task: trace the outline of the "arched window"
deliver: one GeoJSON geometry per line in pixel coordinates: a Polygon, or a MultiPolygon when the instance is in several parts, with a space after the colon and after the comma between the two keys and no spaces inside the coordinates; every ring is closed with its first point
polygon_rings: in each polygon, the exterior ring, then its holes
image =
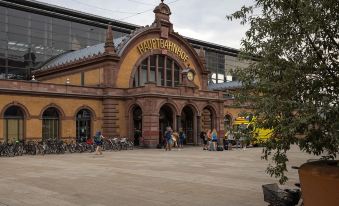
{"type": "Polygon", "coordinates": [[[43,139],[55,139],[59,138],[59,113],[57,109],[52,107],[51,107],[47,109],[46,109],[43,114],[42,117],[42,135],[43,139]]]}
{"type": "Polygon", "coordinates": [[[5,141],[10,142],[12,142],[18,140],[23,140],[24,136],[24,114],[21,108],[17,106],[11,106],[5,111],[4,116],[4,131],[5,141]]]}
{"type": "Polygon", "coordinates": [[[78,142],[85,142],[87,138],[91,136],[91,119],[92,115],[90,111],[87,109],[82,109],[77,113],[76,120],[76,137],[78,142]]]}
{"type": "Polygon", "coordinates": [[[137,87],[142,86],[147,82],[156,82],[158,86],[165,86],[174,87],[178,86],[181,82],[180,77],[180,68],[178,64],[171,58],[164,55],[156,55],[152,55],[145,58],[137,68],[134,74],[133,81],[133,87],[137,87]]]}

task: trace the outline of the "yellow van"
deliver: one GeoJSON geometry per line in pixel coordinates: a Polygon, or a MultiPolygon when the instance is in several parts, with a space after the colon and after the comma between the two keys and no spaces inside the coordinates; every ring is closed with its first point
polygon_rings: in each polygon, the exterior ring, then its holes
{"type": "Polygon", "coordinates": [[[255,118],[251,118],[253,119],[250,121],[244,117],[237,117],[233,123],[232,126],[233,130],[237,131],[237,130],[240,125],[242,125],[247,126],[245,127],[249,129],[249,131],[253,133],[253,137],[251,143],[254,145],[258,145],[263,143],[267,141],[267,139],[271,137],[272,130],[271,129],[267,129],[257,128],[255,125],[255,118]]]}

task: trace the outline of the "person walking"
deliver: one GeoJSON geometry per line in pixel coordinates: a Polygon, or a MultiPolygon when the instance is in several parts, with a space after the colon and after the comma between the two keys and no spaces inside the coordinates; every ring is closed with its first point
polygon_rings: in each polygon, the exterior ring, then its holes
{"type": "Polygon", "coordinates": [[[207,147],[209,151],[212,151],[212,144],[213,146],[212,141],[212,133],[210,129],[208,129],[207,132],[207,139],[208,143],[207,141],[207,147]]]}
{"type": "Polygon", "coordinates": [[[215,128],[214,128],[212,132],[212,137],[213,151],[216,151],[217,149],[217,140],[218,142],[217,132],[215,128]]]}
{"type": "Polygon", "coordinates": [[[179,148],[183,148],[184,140],[185,142],[186,137],[185,133],[184,133],[182,128],[180,128],[179,135],[179,148]]]}
{"type": "Polygon", "coordinates": [[[232,144],[234,141],[234,135],[232,131],[233,130],[229,130],[227,133],[228,145],[228,150],[232,150],[233,146],[233,144],[232,144]]]}
{"type": "Polygon", "coordinates": [[[203,143],[203,150],[207,150],[207,135],[206,131],[202,130],[200,133],[200,137],[203,143]]]}
{"type": "Polygon", "coordinates": [[[165,135],[166,144],[165,151],[169,150],[170,151],[171,151],[172,137],[172,131],[171,127],[167,127],[165,135]]]}
{"type": "Polygon", "coordinates": [[[102,155],[102,148],[101,148],[103,144],[103,139],[104,137],[102,136],[101,131],[97,131],[94,139],[96,145],[97,145],[95,154],[98,155],[102,155]]]}
{"type": "Polygon", "coordinates": [[[173,131],[172,135],[173,147],[175,147],[179,148],[179,136],[178,132],[174,131],[173,131]]]}

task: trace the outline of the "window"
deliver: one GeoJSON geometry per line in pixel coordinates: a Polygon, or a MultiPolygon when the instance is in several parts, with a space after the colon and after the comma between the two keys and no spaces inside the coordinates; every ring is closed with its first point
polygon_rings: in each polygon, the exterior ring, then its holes
{"type": "Polygon", "coordinates": [[[55,139],[59,138],[59,113],[57,109],[52,107],[45,110],[42,117],[42,138],[45,139],[55,139]]]}
{"type": "Polygon", "coordinates": [[[158,70],[157,85],[159,86],[164,85],[164,59],[165,57],[161,55],[157,55],[158,59],[157,57],[158,61],[158,70]]]}
{"type": "Polygon", "coordinates": [[[206,66],[209,71],[211,71],[211,74],[209,80],[210,83],[222,83],[226,81],[225,74],[225,55],[211,51],[207,51],[205,52],[206,58],[206,66]]]}
{"type": "Polygon", "coordinates": [[[13,142],[17,140],[23,140],[24,136],[24,114],[21,108],[17,106],[11,106],[5,111],[4,116],[4,131],[5,141],[8,142],[13,142]]]}
{"type": "Polygon", "coordinates": [[[156,65],[156,57],[157,56],[154,55],[150,56],[150,77],[149,81],[155,82],[156,65]]]}
{"type": "Polygon", "coordinates": [[[91,136],[91,119],[92,115],[90,111],[87,109],[82,109],[77,113],[76,120],[76,138],[78,142],[84,142],[88,139],[87,138],[91,136]]]}
{"type": "Polygon", "coordinates": [[[162,55],[151,55],[143,60],[141,64],[137,68],[134,74],[133,79],[133,87],[137,87],[142,86],[147,82],[156,82],[158,86],[167,86],[172,87],[180,85],[180,66],[172,59],[166,56],[162,55]]]}

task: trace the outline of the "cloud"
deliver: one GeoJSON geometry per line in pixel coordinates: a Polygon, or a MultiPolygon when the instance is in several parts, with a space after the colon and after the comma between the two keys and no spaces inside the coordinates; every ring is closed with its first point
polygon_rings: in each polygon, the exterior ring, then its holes
{"type": "MultiPolygon", "coordinates": [[[[184,36],[219,44],[229,47],[240,48],[240,41],[245,36],[245,32],[248,28],[248,26],[243,26],[238,23],[240,22],[231,22],[226,20],[226,15],[234,12],[241,8],[242,5],[252,5],[254,0],[211,0],[207,1],[203,0],[180,0],[170,3],[175,0],[164,0],[168,4],[172,11],[171,20],[174,26],[174,29],[184,36]]],[[[50,4],[54,4],[60,6],[113,19],[121,19],[125,22],[140,25],[150,25],[154,20],[153,5],[157,5],[161,2],[157,0],[140,0],[136,1],[132,0],[118,1],[96,0],[40,0],[50,4]]]]}

